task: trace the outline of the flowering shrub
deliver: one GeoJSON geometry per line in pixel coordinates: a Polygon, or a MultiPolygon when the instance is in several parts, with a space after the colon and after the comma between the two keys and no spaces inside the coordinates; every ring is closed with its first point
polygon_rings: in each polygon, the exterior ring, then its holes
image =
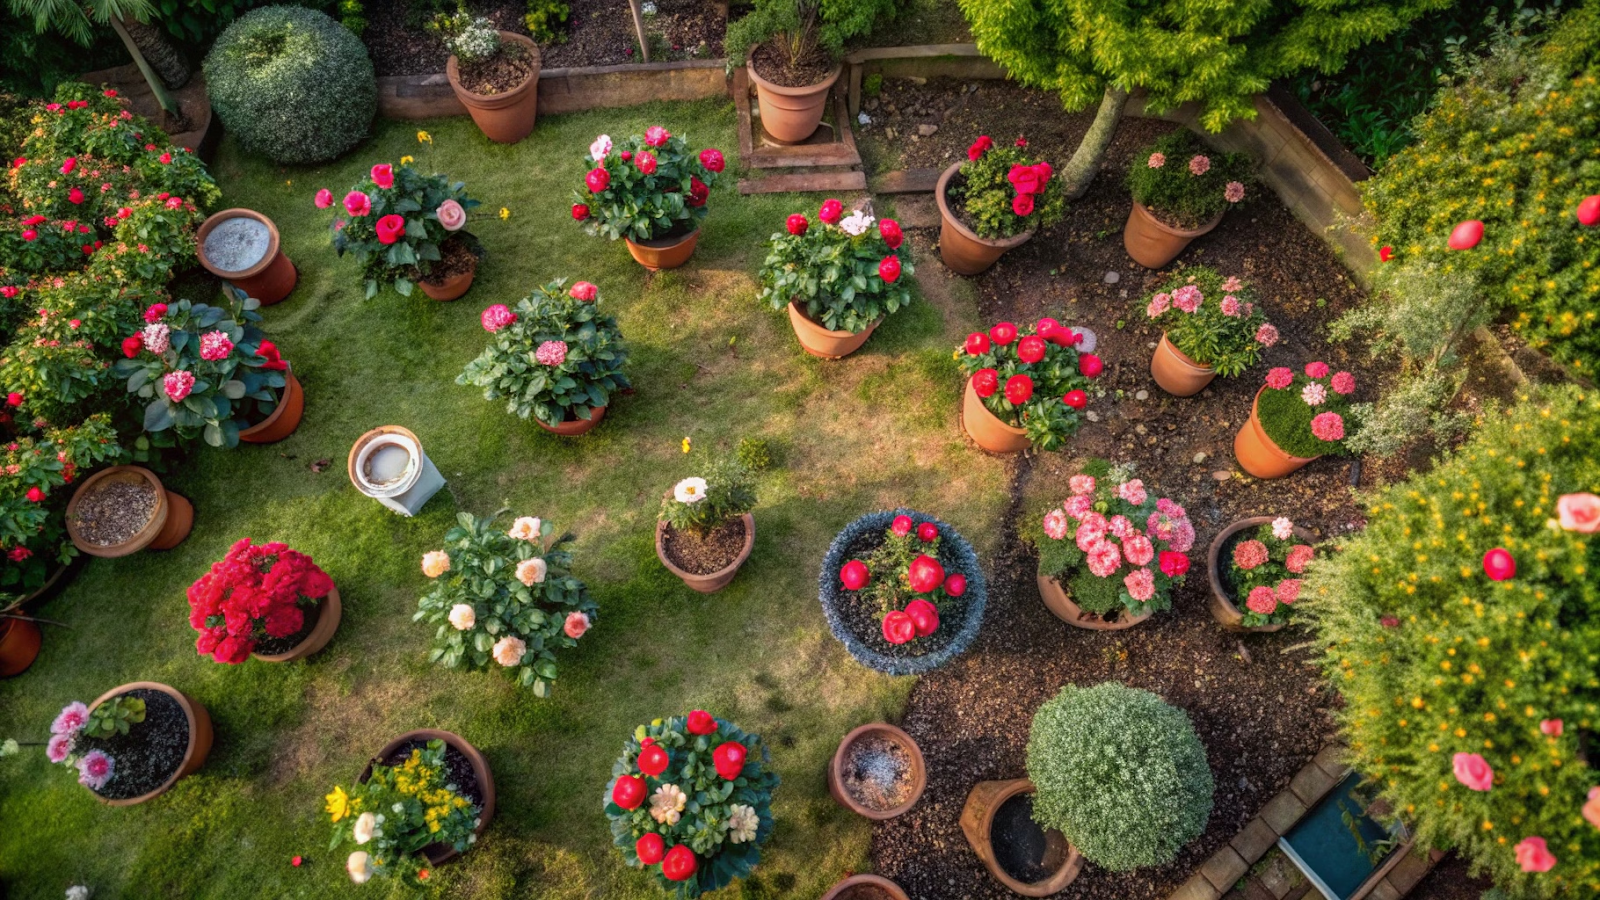
{"type": "Polygon", "coordinates": [[[663,502],[659,518],[677,531],[690,530],[704,535],[725,523],[748,513],[756,503],[753,476],[743,464],[735,460],[719,460],[711,465],[704,476],[693,476],[680,480],[663,502]]]}
{"type": "Polygon", "coordinates": [[[1302,589],[1302,577],[1315,556],[1315,549],[1295,535],[1293,522],[1286,517],[1278,517],[1268,524],[1263,524],[1252,533],[1241,531],[1222,549],[1225,560],[1221,567],[1221,583],[1243,615],[1243,625],[1249,628],[1286,623],[1302,589]]]}
{"type": "Polygon", "coordinates": [[[1515,897],[1581,897],[1600,875],[1600,784],[1593,765],[1594,648],[1600,645],[1600,584],[1594,577],[1600,514],[1600,397],[1570,387],[1525,398],[1505,412],[1480,417],[1475,435],[1429,471],[1365,496],[1368,526],[1310,569],[1302,593],[1302,609],[1314,627],[1326,677],[1344,696],[1339,715],[1354,768],[1370,779],[1425,846],[1452,846],[1515,897]]]}
{"type": "Polygon", "coordinates": [[[683,137],[672,135],[662,126],[651,126],[643,136],[633,136],[614,146],[608,134],[596,137],[584,159],[589,168],[583,190],[575,192],[571,215],[588,233],[614,240],[624,237],[640,241],[687,235],[705,219],[710,188],[727,165],[721,152],[710,147],[695,155],[683,137]]]}
{"type": "Polygon", "coordinates": [[[434,582],[420,600],[413,619],[438,625],[429,659],[450,668],[487,669],[491,662],[511,671],[520,685],[532,687],[536,697],[545,697],[557,675],[555,649],[571,649],[596,620],[598,610],[584,583],[571,575],[570,533],[554,539],[552,525],[533,517],[518,517],[508,531],[499,531],[494,524],[503,511],[482,519],[465,512],[458,514],[458,524],[446,533],[443,550],[431,551],[423,557],[422,569],[434,582]]]}
{"type": "Polygon", "coordinates": [[[428,280],[450,243],[459,243],[475,254],[482,253],[471,233],[463,230],[467,212],[481,204],[467,195],[464,182],[451,182],[441,174],[424,175],[404,160],[398,165],[383,163],[372,166],[368,177],[357,183],[340,200],[324,188],[313,199],[318,208],[334,208],[331,237],[337,255],[352,254],[361,265],[368,299],[374,296],[383,285],[392,284],[401,295],[410,297],[415,281],[428,280]]]}
{"type": "Polygon", "coordinates": [[[1076,349],[1083,335],[1049,318],[1039,320],[1031,333],[1024,334],[1011,322],[1000,322],[986,334],[978,331],[968,336],[963,347],[954,355],[987,409],[1007,425],[1024,429],[1035,447],[1041,450],[1057,450],[1078,430],[1092,383],[1104,371],[1100,357],[1076,349]]]}
{"type": "Polygon", "coordinates": [[[440,33],[449,52],[456,56],[462,65],[475,65],[488,61],[500,53],[502,45],[498,30],[493,21],[485,17],[473,15],[463,9],[451,14],[440,14],[429,24],[431,29],[440,33]]]}
{"type": "Polygon", "coordinates": [[[1167,339],[1181,352],[1199,365],[1209,366],[1224,378],[1238,375],[1255,363],[1261,350],[1277,343],[1280,335],[1260,311],[1254,291],[1236,277],[1224,278],[1212,268],[1194,267],[1178,272],[1146,301],[1145,312],[1149,319],[1164,329],[1167,339]]]}
{"type": "Polygon", "coordinates": [[[1339,455],[1345,452],[1342,442],[1346,437],[1349,397],[1355,390],[1355,377],[1346,371],[1332,372],[1324,362],[1311,362],[1298,374],[1286,367],[1272,368],[1266,377],[1266,383],[1257,400],[1257,416],[1264,431],[1281,450],[1295,457],[1310,458],[1326,455],[1339,455]]]}
{"type": "Polygon", "coordinates": [[[1026,534],[1040,552],[1039,574],[1057,579],[1083,610],[1100,615],[1123,609],[1133,616],[1170,609],[1173,589],[1184,581],[1191,562],[1187,554],[1195,541],[1195,531],[1184,508],[1167,498],[1153,498],[1128,467],[1111,467],[1092,465],[1070,480],[1073,496],[1059,506],[1050,507],[1035,524],[1029,523],[1026,534]]]}
{"type": "Polygon", "coordinates": [[[613,779],[607,784],[603,804],[615,842],[628,865],[653,870],[665,888],[680,897],[697,897],[748,876],[759,861],[761,846],[770,838],[774,824],[770,799],[780,780],[771,769],[768,751],[761,738],[698,709],[683,717],[659,719],[637,728],[613,767],[613,779]]]}
{"type": "Polygon", "coordinates": [[[514,312],[502,305],[492,306],[483,313],[482,324],[493,336],[492,342],[456,379],[457,384],[481,386],[486,400],[506,399],[508,411],[525,419],[531,414],[550,427],[572,419],[590,420],[592,408],[608,407],[612,393],[632,387],[623,370],[629,355],[614,317],[598,312],[599,294],[596,285],[581,281],[564,293],[565,278],[549,283],[519,302],[514,312]]]}
{"type": "Polygon", "coordinates": [[[1246,182],[1251,181],[1251,162],[1246,154],[1220,153],[1204,148],[1193,134],[1184,128],[1163,137],[1134,156],[1127,181],[1135,201],[1143,205],[1169,224],[1188,229],[1198,228],[1246,198],[1246,182]]]}
{"type": "Polygon", "coordinates": [[[331,579],[305,555],[277,542],[257,546],[247,537],[237,542],[223,559],[189,587],[190,625],[201,634],[196,643],[197,652],[220,663],[237,664],[244,662],[260,642],[271,639],[292,645],[295,637],[309,631],[304,618],[335,588],[331,579]]]}
{"type": "Polygon", "coordinates": [[[829,330],[859,333],[887,315],[909,305],[913,296],[908,282],[900,279],[914,271],[899,223],[891,219],[876,220],[868,213],[856,211],[845,217],[842,203],[830,198],[821,205],[816,228],[801,213],[788,216],[785,233],[775,233],[771,239],[771,248],[760,272],[762,287],[760,298],[777,310],[794,301],[809,318],[829,330]]]}
{"type": "Polygon", "coordinates": [[[474,830],[479,823],[480,807],[464,794],[463,787],[450,782],[444,740],[429,740],[424,748],[413,748],[403,763],[395,765],[373,765],[368,780],[354,784],[347,793],[340,785],[325,797],[326,808],[334,828],[329,850],[355,845],[346,862],[347,875],[357,884],[364,884],[374,876],[400,877],[414,884],[428,877],[423,847],[441,843],[463,853],[477,841],[474,830]]]}
{"type": "Polygon", "coordinates": [[[918,523],[909,515],[901,514],[894,518],[882,536],[881,543],[863,559],[851,559],[839,568],[838,577],[845,590],[856,592],[861,602],[876,608],[884,641],[896,645],[931,636],[940,629],[939,604],[957,602],[966,591],[967,578],[957,571],[947,575],[939,560],[940,529],[933,521],[918,523]]]}
{"type": "Polygon", "coordinates": [[[78,555],[64,526],[64,510],[71,493],[62,489],[73,482],[79,472],[120,453],[108,414],[100,413],[73,427],[47,430],[41,438],[22,437],[0,447],[0,473],[6,488],[0,491],[0,553],[6,560],[0,567],[0,611],[15,608],[24,597],[41,588],[55,570],[78,555]]]}
{"type": "Polygon", "coordinates": [[[1036,160],[1026,150],[1026,142],[1020,138],[1012,146],[996,147],[992,139],[985,135],[980,137],[968,148],[968,159],[949,182],[947,199],[960,221],[980,237],[987,239],[1006,239],[1053,224],[1064,214],[1066,202],[1059,180],[1053,178],[1053,167],[1045,160],[1036,160]]]}

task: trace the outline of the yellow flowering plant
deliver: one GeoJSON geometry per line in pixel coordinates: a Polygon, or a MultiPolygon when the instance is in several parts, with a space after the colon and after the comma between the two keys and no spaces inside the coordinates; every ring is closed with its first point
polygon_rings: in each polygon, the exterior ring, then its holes
{"type": "Polygon", "coordinates": [[[346,869],[355,883],[364,883],[374,875],[419,880],[428,862],[421,850],[430,845],[442,844],[464,853],[474,842],[480,809],[460,786],[449,781],[445,742],[434,739],[421,748],[413,748],[403,762],[396,765],[373,765],[369,779],[346,790],[340,785],[324,798],[333,829],[330,851],[349,846],[352,851],[346,869]]]}

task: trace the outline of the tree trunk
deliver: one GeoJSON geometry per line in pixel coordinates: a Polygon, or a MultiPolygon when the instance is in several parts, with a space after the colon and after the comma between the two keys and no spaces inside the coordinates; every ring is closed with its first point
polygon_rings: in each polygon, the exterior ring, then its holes
{"type": "Polygon", "coordinates": [[[124,19],[123,24],[132,40],[136,44],[147,61],[169,89],[175,90],[185,85],[191,76],[191,68],[180,52],[157,27],[130,19],[124,19]]]}
{"type": "Polygon", "coordinates": [[[1129,96],[1127,92],[1108,84],[1094,120],[1073,155],[1063,168],[1062,177],[1067,200],[1075,200],[1083,196],[1099,170],[1124,111],[1129,96]]]}

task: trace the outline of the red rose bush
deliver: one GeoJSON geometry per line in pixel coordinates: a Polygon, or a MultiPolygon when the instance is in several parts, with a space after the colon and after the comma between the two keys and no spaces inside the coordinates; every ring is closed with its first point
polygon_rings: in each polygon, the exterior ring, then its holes
{"type": "Polygon", "coordinates": [[[463,254],[482,256],[481,246],[465,228],[468,212],[480,204],[468,196],[463,182],[451,182],[444,174],[424,174],[404,160],[398,165],[383,163],[373,165],[367,177],[354,185],[338,202],[328,189],[319,190],[312,201],[318,209],[333,209],[334,218],[330,226],[331,240],[337,255],[352,254],[361,266],[367,298],[374,297],[383,286],[392,285],[402,296],[409,296],[418,280],[434,280],[432,276],[453,257],[463,254]]]}
{"type": "Polygon", "coordinates": [[[243,663],[262,642],[274,641],[287,651],[307,630],[307,616],[334,588],[334,582],[309,557],[278,542],[255,546],[248,537],[237,542],[223,559],[189,587],[190,623],[200,634],[195,647],[199,653],[221,663],[236,664],[243,663]]]}
{"type": "Polygon", "coordinates": [[[987,332],[973,332],[954,355],[986,409],[1007,425],[1024,429],[1036,449],[1057,450],[1079,429],[1091,390],[1105,367],[1098,356],[1079,350],[1086,335],[1046,317],[1025,333],[1011,322],[999,322],[987,332]]]}
{"type": "Polygon", "coordinates": [[[588,169],[582,189],[575,191],[570,215],[590,234],[613,240],[625,237],[637,242],[689,235],[707,216],[710,190],[727,166],[722,152],[711,147],[696,153],[682,136],[674,135],[662,126],[650,126],[643,136],[633,136],[615,144],[607,134],[598,135],[583,160],[588,169]]]}

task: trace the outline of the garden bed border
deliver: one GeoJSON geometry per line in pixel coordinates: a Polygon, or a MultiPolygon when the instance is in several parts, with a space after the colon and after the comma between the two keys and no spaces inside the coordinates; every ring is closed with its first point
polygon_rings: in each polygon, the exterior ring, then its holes
{"type": "MultiPolygon", "coordinates": [[[[687,101],[727,96],[726,60],[714,59],[653,63],[543,69],[539,75],[538,110],[541,115],[569,113],[592,109],[630,106],[655,101],[687,101]]],[[[466,115],[467,111],[457,98],[443,72],[426,75],[377,77],[379,113],[387,118],[407,120],[466,115]]]]}

